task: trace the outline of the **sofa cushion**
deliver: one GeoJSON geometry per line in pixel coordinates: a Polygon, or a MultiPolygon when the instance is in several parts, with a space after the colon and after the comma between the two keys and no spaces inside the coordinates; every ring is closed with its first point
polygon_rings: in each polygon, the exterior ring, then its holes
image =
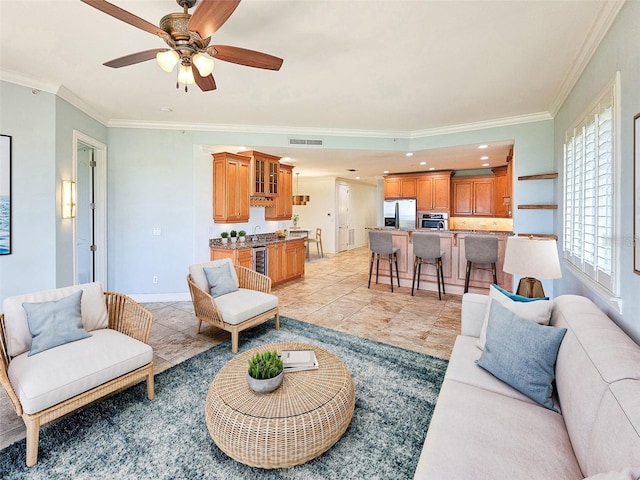
{"type": "Polygon", "coordinates": [[[7,350],[10,357],[14,357],[30,350],[32,337],[28,326],[25,309],[21,306],[24,302],[31,303],[43,302],[60,299],[78,291],[82,290],[81,308],[82,322],[85,330],[89,332],[108,327],[108,315],[102,286],[99,282],[90,283],[9,297],[3,301],[3,310],[5,317],[5,325],[7,337],[7,350]]]}
{"type": "Polygon", "coordinates": [[[81,299],[83,292],[81,290],[59,300],[37,303],[22,303],[26,312],[29,329],[32,336],[31,348],[28,354],[30,356],[54,347],[92,336],[83,328],[81,316],[81,299]]]}
{"type": "Polygon", "coordinates": [[[545,407],[557,411],[554,407],[552,398],[555,364],[559,348],[567,329],[540,325],[520,318],[494,299],[491,303],[487,331],[485,348],[477,364],[514,388],[545,407]]]}
{"type": "Polygon", "coordinates": [[[483,480],[507,479],[514,480],[551,479],[576,480],[584,478],[575,458],[561,415],[532,403],[517,400],[480,388],[452,380],[445,380],[439,395],[415,474],[415,479],[434,480],[464,479],[483,480]]]}
{"type": "Polygon", "coordinates": [[[239,288],[235,283],[234,279],[231,273],[231,267],[230,263],[222,263],[221,265],[209,266],[203,268],[208,283],[210,295],[215,298],[228,293],[234,292],[239,288]]]}
{"type": "Polygon", "coordinates": [[[190,265],[189,270],[192,281],[200,288],[206,292],[209,292],[209,285],[204,269],[206,267],[210,267],[219,266],[225,264],[229,264],[231,273],[235,285],[239,288],[239,281],[232,262],[230,258],[226,258],[207,262],[190,265]]]}
{"type": "Polygon", "coordinates": [[[608,472],[587,477],[585,480],[640,480],[640,467],[636,468],[626,468],[621,470],[608,472]]]}
{"type": "Polygon", "coordinates": [[[36,413],[97,386],[150,363],[153,357],[153,352],[150,346],[112,329],[93,330],[91,337],[59,346],[29,357],[26,352],[14,358],[9,365],[8,372],[9,379],[25,413],[36,413]]]}
{"type": "Polygon", "coordinates": [[[484,345],[486,340],[486,335],[487,325],[492,299],[496,300],[519,317],[536,323],[542,325],[548,325],[550,321],[551,311],[553,304],[552,300],[540,300],[532,302],[518,302],[511,299],[496,289],[491,285],[489,295],[489,302],[486,309],[482,328],[478,343],[479,348],[484,349],[484,345]]]}
{"type": "Polygon", "coordinates": [[[237,325],[257,315],[278,307],[278,297],[271,294],[265,293],[259,291],[242,288],[236,291],[216,298],[216,304],[223,317],[224,322],[233,325],[237,325]]]}

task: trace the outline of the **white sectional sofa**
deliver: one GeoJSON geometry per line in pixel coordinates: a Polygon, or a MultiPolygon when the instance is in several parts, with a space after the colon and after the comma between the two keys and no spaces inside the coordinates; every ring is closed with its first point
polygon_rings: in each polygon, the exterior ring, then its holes
{"type": "Polygon", "coordinates": [[[640,478],[640,347],[589,300],[581,296],[563,295],[553,300],[550,320],[553,327],[567,329],[558,352],[555,369],[554,403],[560,413],[540,405],[475,364],[481,353],[478,342],[490,297],[471,293],[464,295],[462,309],[462,334],[457,338],[415,474],[415,479],[452,479],[569,480],[585,478],[627,480],[640,478]]]}

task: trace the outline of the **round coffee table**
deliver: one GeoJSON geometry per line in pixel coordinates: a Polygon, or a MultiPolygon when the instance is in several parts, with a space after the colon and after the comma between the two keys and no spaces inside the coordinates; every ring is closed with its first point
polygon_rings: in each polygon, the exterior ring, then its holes
{"type": "Polygon", "coordinates": [[[323,348],[303,343],[275,343],[261,346],[239,354],[222,368],[214,379],[208,391],[205,405],[206,423],[213,440],[220,449],[235,460],[251,466],[263,468],[284,468],[304,463],[320,455],[336,443],[347,429],[353,415],[355,404],[354,383],[348,370],[339,358],[323,348]],[[293,350],[297,349],[313,349],[318,360],[319,368],[314,370],[286,373],[280,388],[268,394],[256,394],[247,384],[248,359],[258,351],[273,350],[293,350]]]}

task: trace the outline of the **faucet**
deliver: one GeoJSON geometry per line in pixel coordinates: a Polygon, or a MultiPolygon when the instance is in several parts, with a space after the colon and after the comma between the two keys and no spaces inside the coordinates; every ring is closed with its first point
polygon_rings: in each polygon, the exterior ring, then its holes
{"type": "Polygon", "coordinates": [[[253,230],[253,233],[252,242],[255,242],[256,240],[256,235],[257,237],[256,231],[260,229],[260,226],[258,225],[256,225],[253,230]]]}

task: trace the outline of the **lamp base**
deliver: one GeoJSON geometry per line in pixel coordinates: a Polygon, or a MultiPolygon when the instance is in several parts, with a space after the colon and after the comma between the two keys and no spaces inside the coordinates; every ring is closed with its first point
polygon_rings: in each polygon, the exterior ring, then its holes
{"type": "Polygon", "coordinates": [[[541,281],[536,279],[532,277],[524,277],[520,279],[518,288],[516,294],[529,298],[541,298],[545,297],[543,287],[541,281]]]}

